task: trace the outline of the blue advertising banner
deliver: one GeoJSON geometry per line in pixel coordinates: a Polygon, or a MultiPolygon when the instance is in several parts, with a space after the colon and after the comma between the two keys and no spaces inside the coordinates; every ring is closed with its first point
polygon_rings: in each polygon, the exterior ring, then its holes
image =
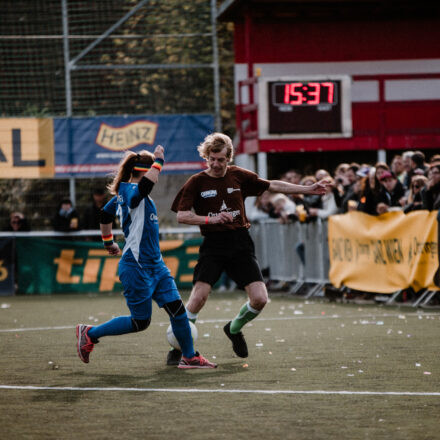
{"type": "Polygon", "coordinates": [[[165,173],[191,173],[199,171],[204,168],[204,162],[200,157],[196,148],[203,140],[206,135],[214,131],[214,119],[212,115],[158,115],[138,116],[107,116],[84,118],[54,118],[55,170],[55,177],[65,177],[69,176],[82,177],[104,176],[113,171],[127,149],[136,152],[145,149],[152,152],[158,144],[165,146],[165,173]]]}

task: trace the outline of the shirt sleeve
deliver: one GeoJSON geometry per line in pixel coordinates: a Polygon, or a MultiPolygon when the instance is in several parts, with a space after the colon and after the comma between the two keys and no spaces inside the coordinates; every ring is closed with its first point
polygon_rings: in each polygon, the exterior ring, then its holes
{"type": "Polygon", "coordinates": [[[113,217],[113,219],[116,215],[117,205],[117,197],[115,196],[113,196],[102,209],[105,213],[113,217]]]}
{"type": "Polygon", "coordinates": [[[270,181],[265,179],[260,178],[256,173],[243,169],[241,170],[242,174],[242,192],[244,197],[257,196],[261,195],[264,191],[268,190],[270,185],[270,181]]]}
{"type": "Polygon", "coordinates": [[[146,197],[142,196],[139,189],[139,185],[131,185],[126,187],[126,191],[124,192],[124,196],[126,203],[129,208],[133,209],[139,206],[140,202],[146,197]]]}
{"type": "Polygon", "coordinates": [[[196,183],[194,178],[190,178],[181,189],[176,196],[170,209],[175,212],[182,211],[187,211],[191,210],[194,206],[195,199],[197,192],[196,183]]]}

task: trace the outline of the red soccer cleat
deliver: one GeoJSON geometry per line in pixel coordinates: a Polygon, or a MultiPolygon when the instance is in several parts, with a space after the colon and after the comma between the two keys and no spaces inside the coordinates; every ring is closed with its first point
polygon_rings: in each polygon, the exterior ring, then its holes
{"type": "Polygon", "coordinates": [[[88,332],[91,327],[83,324],[78,324],[76,327],[77,344],[77,348],[78,354],[81,360],[85,363],[89,363],[89,354],[93,351],[95,343],[91,339],[88,335],[88,332]]]}
{"type": "Polygon", "coordinates": [[[194,357],[190,358],[187,358],[183,356],[178,366],[179,369],[200,369],[217,368],[217,364],[213,363],[209,361],[197,352],[196,352],[194,357]]]}

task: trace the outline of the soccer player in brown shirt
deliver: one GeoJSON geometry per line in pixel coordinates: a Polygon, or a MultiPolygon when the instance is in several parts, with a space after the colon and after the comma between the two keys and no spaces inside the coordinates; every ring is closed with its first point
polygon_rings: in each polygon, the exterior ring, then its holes
{"type": "MultiPolygon", "coordinates": [[[[248,357],[247,345],[241,330],[246,323],[257,317],[267,302],[268,296],[261,272],[255,255],[254,244],[248,232],[250,225],[245,212],[245,198],[249,196],[258,196],[267,190],[287,194],[324,194],[329,183],[324,179],[309,186],[298,185],[278,180],[264,180],[254,173],[229,163],[233,160],[233,147],[231,139],[226,134],[214,133],[207,136],[198,149],[200,156],[207,161],[208,169],[190,177],[175,198],[171,209],[177,213],[177,221],[184,224],[199,225],[204,239],[200,249],[198,262],[194,270],[193,287],[190,297],[186,306],[188,318],[195,322],[213,287],[224,270],[239,288],[246,290],[249,299],[241,308],[237,316],[225,325],[224,332],[232,342],[234,352],[240,357],[248,357]]],[[[176,350],[171,350],[168,355],[167,364],[172,365],[178,363],[181,353],[176,350]]]]}

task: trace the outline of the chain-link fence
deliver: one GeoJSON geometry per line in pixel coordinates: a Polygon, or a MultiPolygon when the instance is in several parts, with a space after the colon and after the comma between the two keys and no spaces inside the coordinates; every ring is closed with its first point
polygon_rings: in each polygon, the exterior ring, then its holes
{"type": "MultiPolygon", "coordinates": [[[[222,23],[217,31],[215,18],[217,1],[211,0],[194,0],[188,3],[177,0],[103,0],[97,2],[65,0],[2,0],[0,7],[0,55],[2,62],[0,73],[0,116],[80,116],[136,114],[211,113],[217,115],[217,127],[222,119],[230,133],[234,123],[232,72],[233,65],[231,28],[222,23]]],[[[48,219],[54,213],[61,198],[72,194],[72,180],[3,180],[0,175],[0,228],[8,224],[10,211],[23,211],[37,230],[51,228],[48,219]]],[[[105,187],[106,179],[82,179],[74,182],[76,204],[79,211],[90,202],[93,187],[105,187]]],[[[169,211],[170,197],[176,192],[169,187],[183,179],[164,175],[162,179],[168,192],[160,202],[169,211]]],[[[165,216],[167,223],[172,221],[170,216],[165,216]]]]}

